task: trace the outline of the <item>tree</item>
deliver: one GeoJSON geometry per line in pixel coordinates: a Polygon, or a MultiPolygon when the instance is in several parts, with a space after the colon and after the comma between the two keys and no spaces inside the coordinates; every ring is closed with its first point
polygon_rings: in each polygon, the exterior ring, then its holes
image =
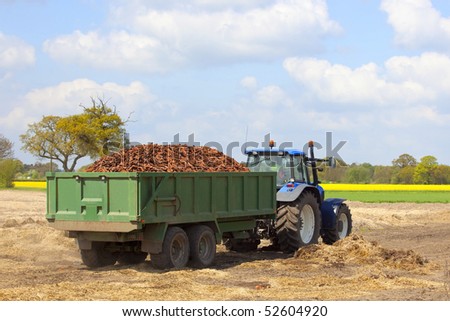
{"type": "Polygon", "coordinates": [[[351,183],[370,183],[372,179],[374,171],[374,169],[372,165],[368,163],[364,163],[360,165],[358,165],[352,164],[348,169],[346,173],[346,182],[351,183]]]}
{"type": "Polygon", "coordinates": [[[398,168],[392,178],[392,183],[399,184],[412,184],[414,183],[414,179],[415,167],[411,166],[407,166],[402,168],[398,168]]]}
{"type": "Polygon", "coordinates": [[[416,167],[414,173],[414,183],[417,184],[431,184],[435,183],[435,180],[434,173],[438,165],[437,160],[434,156],[426,156],[422,157],[420,162],[416,167]]]}
{"type": "Polygon", "coordinates": [[[393,160],[392,164],[394,168],[394,173],[392,177],[392,183],[403,184],[413,184],[414,180],[413,178],[416,165],[417,167],[417,160],[412,156],[408,154],[401,154],[398,158],[393,160]]]}
{"type": "Polygon", "coordinates": [[[373,183],[382,184],[387,184],[391,183],[393,173],[394,169],[392,166],[374,166],[374,171],[372,179],[373,183]]]}
{"type": "Polygon", "coordinates": [[[21,173],[16,174],[16,179],[30,179],[28,178],[36,179],[40,179],[45,178],[46,171],[47,172],[56,172],[60,171],[58,168],[57,164],[51,163],[49,162],[45,163],[37,162],[34,164],[23,164],[23,167],[21,173]]]}
{"type": "Polygon", "coordinates": [[[19,172],[21,169],[23,165],[19,160],[18,160],[10,158],[6,159],[0,160],[0,186],[3,187],[9,188],[13,187],[13,181],[15,177],[15,174],[19,172]]]}
{"type": "Polygon", "coordinates": [[[413,167],[417,165],[417,160],[412,156],[408,154],[403,154],[398,157],[398,158],[393,160],[392,162],[393,166],[397,167],[402,168],[409,166],[413,166],[413,167]]]}
{"type": "Polygon", "coordinates": [[[12,158],[14,153],[13,152],[13,143],[2,135],[0,133],[0,159],[12,158]]]}
{"type": "Polygon", "coordinates": [[[61,163],[63,170],[67,172],[74,171],[78,161],[82,158],[88,156],[92,158],[98,157],[108,153],[111,145],[118,144],[121,140],[121,135],[123,134],[126,121],[122,120],[116,111],[107,106],[106,102],[100,99],[96,100],[91,97],[92,107],[83,107],[83,113],[65,117],[53,116],[44,116],[40,122],[29,124],[27,132],[19,137],[23,144],[22,149],[38,157],[53,160],[61,163]]]}
{"type": "Polygon", "coordinates": [[[437,165],[435,169],[433,174],[434,178],[434,183],[437,184],[449,184],[450,182],[450,166],[444,165],[437,165]]]}
{"type": "Polygon", "coordinates": [[[348,167],[344,167],[339,165],[338,164],[336,168],[325,167],[323,171],[319,173],[319,179],[324,182],[342,182],[344,181],[346,176],[346,172],[348,167]]]}

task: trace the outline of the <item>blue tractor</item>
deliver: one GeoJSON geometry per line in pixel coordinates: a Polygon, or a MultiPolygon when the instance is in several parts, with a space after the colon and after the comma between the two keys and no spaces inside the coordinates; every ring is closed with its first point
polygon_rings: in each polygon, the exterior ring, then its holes
{"type": "Polygon", "coordinates": [[[247,167],[253,172],[262,172],[273,171],[277,172],[277,214],[275,220],[269,220],[259,221],[252,240],[242,241],[237,241],[233,244],[228,244],[227,248],[238,250],[254,248],[259,244],[259,239],[266,238],[270,239],[272,243],[271,247],[286,252],[293,252],[303,246],[317,243],[320,236],[325,244],[332,244],[350,234],[352,229],[352,217],[348,206],[344,203],[345,199],[335,198],[325,199],[325,192],[318,179],[318,171],[322,169],[321,165],[325,164],[335,168],[335,158],[319,159],[314,157],[314,143],[309,141],[309,156],[299,149],[276,149],[272,140],[267,148],[259,148],[247,150],[247,167]]]}

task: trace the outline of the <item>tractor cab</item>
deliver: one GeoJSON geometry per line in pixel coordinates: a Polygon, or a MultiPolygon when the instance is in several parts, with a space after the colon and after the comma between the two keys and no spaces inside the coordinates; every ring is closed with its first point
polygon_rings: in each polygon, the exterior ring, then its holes
{"type": "Polygon", "coordinates": [[[304,152],[296,149],[284,149],[272,148],[268,149],[260,148],[247,150],[247,166],[251,172],[277,172],[277,188],[279,189],[287,183],[290,182],[295,182],[309,184],[310,181],[306,165],[304,152]]]}
{"type": "Polygon", "coordinates": [[[314,141],[308,142],[309,152],[309,156],[302,151],[297,149],[282,149],[274,148],[275,143],[271,140],[269,144],[269,148],[261,148],[251,149],[246,151],[247,156],[247,166],[251,172],[277,172],[277,185],[278,189],[288,183],[300,183],[317,186],[320,189],[318,177],[318,171],[323,170],[316,165],[325,162],[332,168],[336,167],[335,159],[332,157],[325,159],[314,158],[314,141]],[[310,172],[312,177],[310,178],[310,172]]]}
{"type": "Polygon", "coordinates": [[[331,157],[324,159],[315,158],[314,153],[314,142],[310,141],[308,144],[309,150],[309,155],[298,149],[280,149],[274,147],[275,143],[271,140],[268,148],[259,148],[251,149],[246,151],[247,157],[247,166],[251,172],[277,172],[277,199],[282,200],[286,200],[285,196],[289,194],[295,195],[307,187],[314,192],[317,198],[321,201],[324,199],[324,189],[319,185],[318,172],[323,169],[317,165],[325,163],[331,167],[335,167],[335,159],[331,157]]]}

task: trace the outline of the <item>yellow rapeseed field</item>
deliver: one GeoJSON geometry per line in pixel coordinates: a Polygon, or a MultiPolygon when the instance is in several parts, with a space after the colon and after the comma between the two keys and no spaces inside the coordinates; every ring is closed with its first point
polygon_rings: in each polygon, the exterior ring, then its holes
{"type": "MultiPolygon", "coordinates": [[[[320,184],[326,191],[450,191],[450,185],[418,185],[396,184],[337,184],[320,184]]],[[[46,181],[15,181],[14,183],[15,187],[22,188],[37,188],[46,189],[46,181]]]]}
{"type": "Polygon", "coordinates": [[[46,187],[46,182],[44,181],[14,181],[14,187],[21,188],[36,188],[45,189],[46,187]]]}
{"type": "Polygon", "coordinates": [[[419,185],[397,184],[320,184],[326,191],[450,191],[450,185],[419,185]]]}

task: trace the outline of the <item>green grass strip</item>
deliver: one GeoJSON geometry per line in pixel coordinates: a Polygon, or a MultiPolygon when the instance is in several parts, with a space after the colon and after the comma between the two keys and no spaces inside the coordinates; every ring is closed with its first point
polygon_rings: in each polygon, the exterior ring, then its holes
{"type": "Polygon", "coordinates": [[[394,203],[401,202],[424,203],[450,203],[450,192],[446,191],[330,191],[325,193],[326,198],[344,198],[353,201],[358,201],[370,203],[394,203]]]}

